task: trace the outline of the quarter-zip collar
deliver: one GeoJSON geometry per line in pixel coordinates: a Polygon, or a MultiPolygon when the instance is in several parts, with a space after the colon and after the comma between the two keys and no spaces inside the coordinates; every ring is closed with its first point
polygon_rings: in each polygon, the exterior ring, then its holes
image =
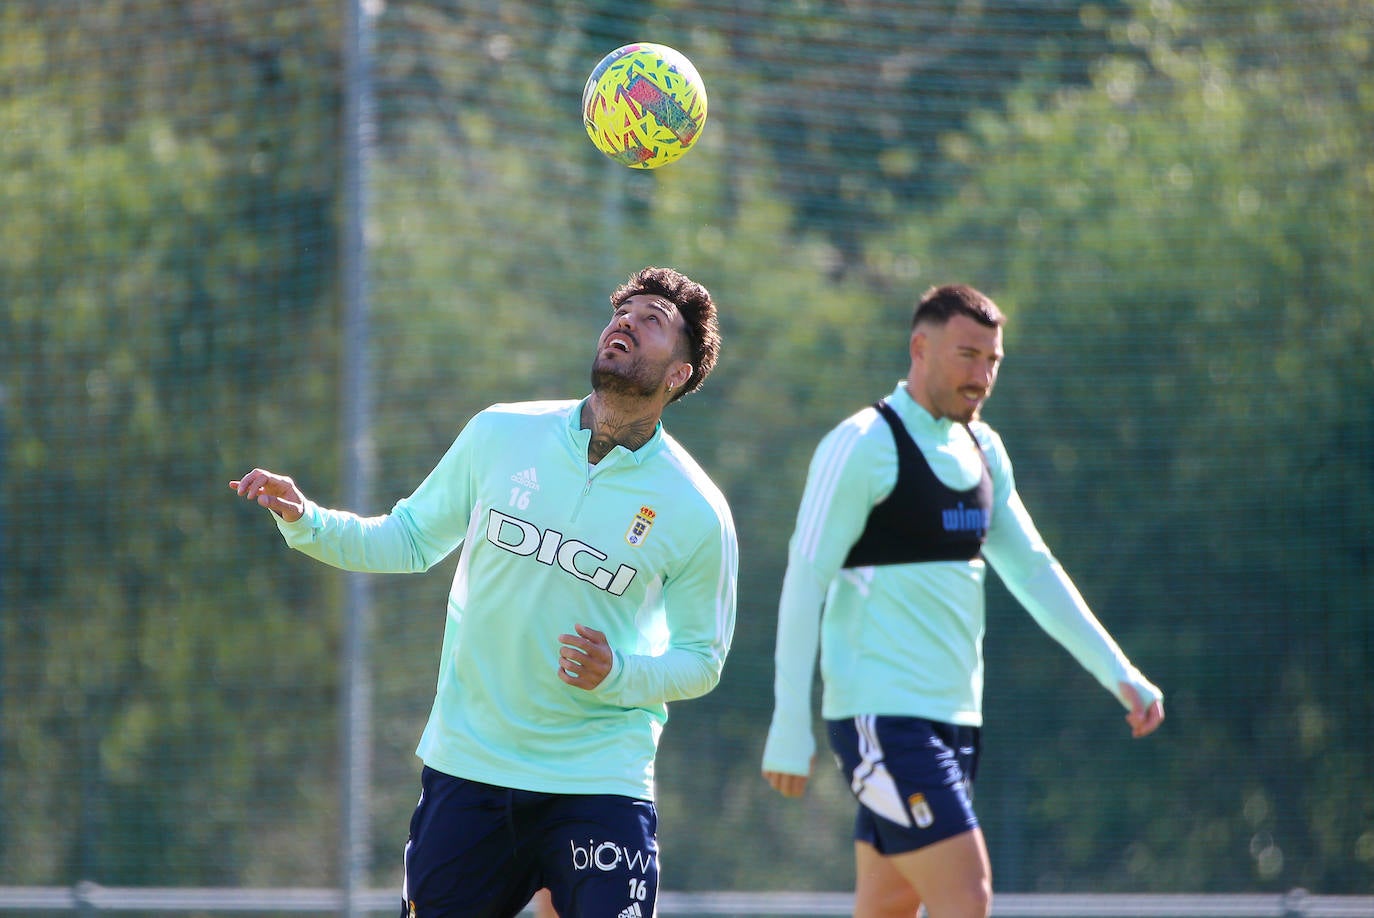
{"type": "Polygon", "coordinates": [[[919,428],[938,433],[943,438],[948,438],[951,429],[957,423],[948,418],[936,418],[923,406],[911,396],[905,380],[900,380],[889,397],[889,402],[912,431],[919,428]]]}
{"type": "MultiPolygon", "coordinates": [[[[595,474],[598,470],[620,464],[626,457],[638,466],[654,456],[663,448],[665,435],[663,425],[660,419],[648,441],[636,450],[630,450],[618,444],[599,462],[590,468],[591,474],[595,474]]],[[[569,447],[575,452],[582,463],[586,464],[591,435],[591,430],[581,426],[581,414],[589,396],[573,404],[567,416],[566,425],[569,447]]]]}

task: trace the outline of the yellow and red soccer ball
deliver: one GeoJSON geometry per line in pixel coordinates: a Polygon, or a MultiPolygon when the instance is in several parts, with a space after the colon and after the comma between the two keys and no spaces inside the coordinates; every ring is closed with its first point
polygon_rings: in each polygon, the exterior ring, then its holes
{"type": "Polygon", "coordinates": [[[707,95],[702,79],[684,54],[664,45],[637,41],[619,48],[605,56],[589,75],[583,94],[584,127],[595,146],[612,159],[630,168],[653,169],[677,160],[691,148],[699,138],[707,116],[707,95]]]}

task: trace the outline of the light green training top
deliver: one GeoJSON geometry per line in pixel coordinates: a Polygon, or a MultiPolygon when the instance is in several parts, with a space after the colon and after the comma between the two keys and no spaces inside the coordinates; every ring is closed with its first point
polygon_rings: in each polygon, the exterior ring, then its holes
{"type": "MultiPolygon", "coordinates": [[[[998,435],[982,421],[970,424],[990,467],[994,493],[991,523],[980,559],[841,568],[850,549],[863,531],[871,509],[889,495],[897,482],[898,460],[891,428],[871,405],[842,422],[824,437],[813,455],[792,538],[780,601],[775,658],[775,707],[763,757],[763,770],[806,775],[815,751],[810,697],[819,642],[823,683],[822,714],[827,720],[866,715],[911,716],[960,725],[982,725],[984,594],[987,561],[1039,624],[1124,705],[1117,682],[1133,684],[1146,704],[1163,696],[1129,661],[1094,615],[1038,533],[1015,488],[1010,461],[998,435]]],[[[910,397],[903,380],[886,399],[899,416],[938,480],[958,491],[976,486],[984,466],[962,425],[933,417],[910,397]]]]}
{"type": "Polygon", "coordinates": [[[615,794],[653,800],[655,755],[669,702],[701,696],[717,685],[732,637],[736,611],[737,545],[733,522],[725,498],[684,449],[659,426],[649,442],[634,452],[618,446],[593,467],[587,461],[590,431],[580,428],[580,400],[495,405],[474,416],[425,480],[385,516],[366,518],[309,503],[301,520],[277,523],[289,546],[332,566],[362,572],[422,572],[463,546],[448,600],[435,699],[416,752],[427,765],[444,773],[504,787],[548,792],[615,794]],[[615,658],[610,676],[592,692],[568,685],[557,676],[561,633],[573,634],[577,623],[605,632],[615,658]]]}

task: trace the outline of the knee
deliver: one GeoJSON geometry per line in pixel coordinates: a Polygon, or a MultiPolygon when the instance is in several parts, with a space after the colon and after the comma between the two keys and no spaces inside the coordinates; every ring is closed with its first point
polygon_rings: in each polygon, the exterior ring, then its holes
{"type": "Polygon", "coordinates": [[[990,879],[982,878],[977,882],[970,884],[964,891],[965,899],[964,914],[978,918],[987,918],[991,915],[993,894],[992,893],[990,879]]]}
{"type": "Polygon", "coordinates": [[[907,882],[898,877],[884,877],[881,882],[874,876],[861,876],[855,892],[854,918],[916,918],[922,903],[919,895],[907,882]]]}
{"type": "Polygon", "coordinates": [[[921,899],[914,889],[907,887],[894,887],[884,891],[875,904],[875,915],[880,915],[886,918],[916,918],[921,905],[921,899]]]}
{"type": "Polygon", "coordinates": [[[926,900],[926,915],[930,918],[987,918],[991,915],[992,897],[990,881],[972,881],[942,890],[938,896],[932,896],[926,900]]]}

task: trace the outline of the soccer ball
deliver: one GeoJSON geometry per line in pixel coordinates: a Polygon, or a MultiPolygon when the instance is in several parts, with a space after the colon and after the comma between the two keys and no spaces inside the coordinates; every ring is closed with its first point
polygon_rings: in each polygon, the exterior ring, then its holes
{"type": "Polygon", "coordinates": [[[606,55],[591,72],[583,93],[584,126],[595,147],[614,160],[633,169],[654,169],[677,160],[697,142],[707,116],[707,98],[704,84],[692,63],[682,53],[660,44],[638,42],[621,47],[606,55]]]}

